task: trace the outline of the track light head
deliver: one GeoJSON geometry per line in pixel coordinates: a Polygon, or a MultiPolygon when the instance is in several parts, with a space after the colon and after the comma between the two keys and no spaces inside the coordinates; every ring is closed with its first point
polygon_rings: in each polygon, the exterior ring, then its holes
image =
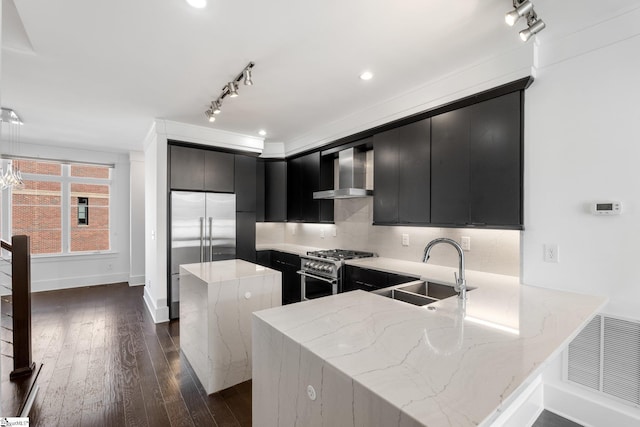
{"type": "Polygon", "coordinates": [[[522,41],[525,42],[529,40],[532,36],[538,33],[544,29],[547,25],[540,19],[533,19],[529,22],[529,26],[527,29],[520,31],[519,35],[522,41]]]}
{"type": "Polygon", "coordinates": [[[515,0],[514,5],[515,9],[509,12],[505,16],[505,21],[509,26],[513,26],[520,18],[526,15],[533,10],[533,5],[530,1],[526,0],[518,4],[515,0]]]}
{"type": "Polygon", "coordinates": [[[227,88],[228,94],[231,98],[234,98],[238,96],[237,88],[236,83],[232,81],[227,84],[227,88]]]}
{"type": "Polygon", "coordinates": [[[244,85],[253,85],[251,70],[250,68],[245,68],[243,71],[244,85]]]}
{"type": "Polygon", "coordinates": [[[215,113],[216,115],[221,113],[221,102],[218,100],[217,100],[212,103],[211,109],[214,115],[215,113]]]}
{"type": "Polygon", "coordinates": [[[213,110],[210,109],[205,112],[205,116],[207,117],[209,122],[214,122],[216,118],[215,118],[213,110]]]}

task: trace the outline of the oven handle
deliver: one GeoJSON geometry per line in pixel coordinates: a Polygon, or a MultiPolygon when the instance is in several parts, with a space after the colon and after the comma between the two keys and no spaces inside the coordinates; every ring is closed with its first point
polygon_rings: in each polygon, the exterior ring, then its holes
{"type": "Polygon", "coordinates": [[[331,284],[335,284],[337,283],[337,279],[330,279],[315,275],[309,273],[304,271],[305,270],[300,270],[296,273],[302,276],[309,277],[314,279],[323,281],[331,284]]]}

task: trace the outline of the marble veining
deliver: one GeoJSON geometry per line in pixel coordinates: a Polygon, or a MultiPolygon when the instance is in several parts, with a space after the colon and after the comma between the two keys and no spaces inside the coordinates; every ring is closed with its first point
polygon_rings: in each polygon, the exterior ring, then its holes
{"type": "MultiPolygon", "coordinates": [[[[547,362],[557,355],[604,304],[605,298],[520,285],[510,276],[477,273],[467,276],[473,289],[464,304],[455,296],[424,307],[417,307],[360,290],[254,313],[254,415],[265,420],[264,426],[300,425],[417,426],[465,426],[490,425],[547,362]],[[313,402],[306,394],[308,384],[316,388],[317,398],[313,402]],[[267,396],[259,393],[272,387],[280,391],[267,396]]],[[[454,268],[420,265],[413,274],[446,282],[454,268]]],[[[378,266],[391,270],[398,267],[395,261],[378,260],[378,266]]],[[[375,263],[375,260],[358,260],[353,263],[375,263]]]]}
{"type": "Polygon", "coordinates": [[[180,326],[180,346],[208,394],[213,393],[250,379],[252,374],[251,312],[281,305],[281,272],[240,260],[229,260],[204,263],[182,265],[180,276],[180,299],[181,303],[180,326]]]}

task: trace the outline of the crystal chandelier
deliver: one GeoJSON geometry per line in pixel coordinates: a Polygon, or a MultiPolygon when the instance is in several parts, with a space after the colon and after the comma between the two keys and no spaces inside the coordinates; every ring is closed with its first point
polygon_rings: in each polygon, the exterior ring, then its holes
{"type": "MultiPolygon", "coordinates": [[[[19,116],[11,109],[2,107],[0,115],[0,139],[8,148],[7,152],[2,154],[15,154],[18,148],[20,136],[20,127],[24,124],[19,116]]],[[[18,168],[13,167],[13,161],[8,163],[6,170],[4,173],[0,166],[0,190],[23,185],[21,173],[18,168]]]]}

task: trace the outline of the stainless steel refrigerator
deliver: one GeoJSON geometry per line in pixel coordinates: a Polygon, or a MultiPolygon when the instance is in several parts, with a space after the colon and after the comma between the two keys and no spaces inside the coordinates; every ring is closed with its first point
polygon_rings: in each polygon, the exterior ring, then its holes
{"type": "Polygon", "coordinates": [[[169,298],[170,318],[174,319],[179,318],[179,265],[193,263],[232,259],[236,258],[236,194],[171,191],[171,252],[170,256],[171,270],[168,293],[169,298]]]}

